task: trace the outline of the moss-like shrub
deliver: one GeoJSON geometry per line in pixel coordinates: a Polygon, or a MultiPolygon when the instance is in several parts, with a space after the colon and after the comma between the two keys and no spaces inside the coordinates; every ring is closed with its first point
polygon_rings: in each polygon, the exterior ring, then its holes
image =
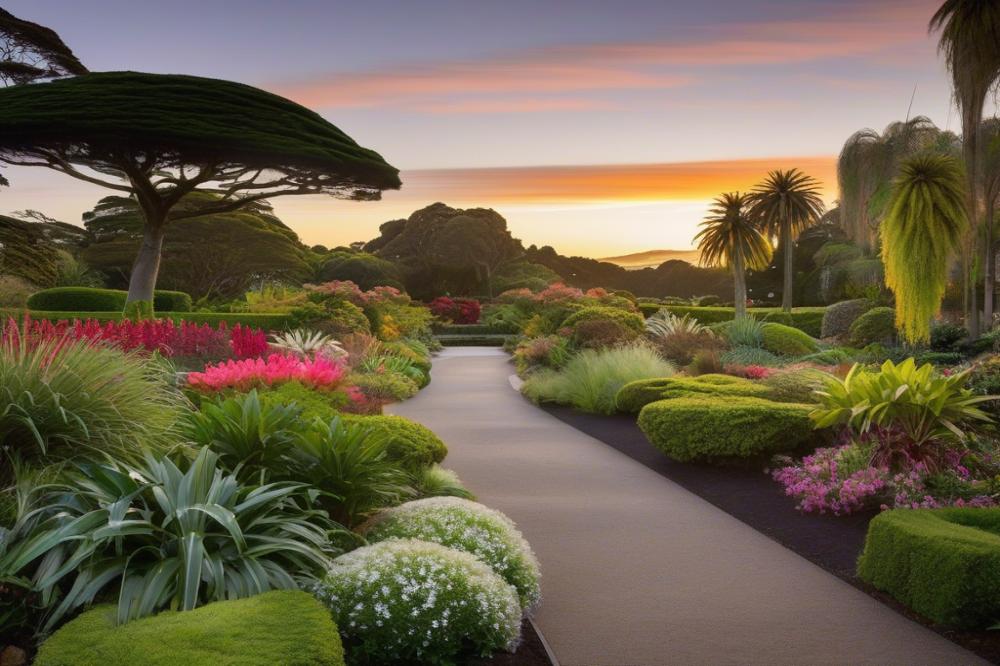
{"type": "Polygon", "coordinates": [[[768,398],[780,402],[807,403],[813,402],[815,398],[812,392],[825,388],[831,376],[819,370],[808,368],[775,372],[761,380],[761,384],[769,391],[768,398]]]}
{"type": "Polygon", "coordinates": [[[849,336],[851,344],[858,347],[862,347],[872,343],[882,343],[891,344],[896,340],[895,317],[893,308],[885,307],[876,307],[859,316],[850,327],[849,336]]]}
{"type": "Polygon", "coordinates": [[[409,361],[426,375],[429,375],[431,368],[431,359],[430,354],[425,345],[416,340],[397,340],[380,343],[382,350],[390,354],[403,357],[409,361]]]}
{"type": "Polygon", "coordinates": [[[814,363],[818,365],[836,365],[852,363],[856,361],[859,351],[851,348],[838,347],[838,348],[827,349],[800,357],[797,361],[804,362],[814,363]]]}
{"type": "Polygon", "coordinates": [[[874,304],[869,299],[855,299],[835,303],[827,307],[823,317],[820,337],[825,338],[846,336],[856,319],[873,308],[874,304]]]}
{"type": "Polygon", "coordinates": [[[187,312],[193,310],[193,302],[191,296],[186,293],[178,291],[156,290],[154,294],[153,306],[155,311],[178,312],[187,312]]]}
{"type": "Polygon", "coordinates": [[[718,382],[712,380],[719,375],[707,375],[693,378],[683,377],[641,380],[627,384],[616,394],[616,401],[619,411],[630,413],[637,413],[647,404],[661,400],[686,397],[711,396],[768,397],[771,391],[765,386],[744,378],[734,377],[732,382],[718,382]]]}
{"type": "Polygon", "coordinates": [[[639,413],[638,424],[652,444],[670,457],[680,461],[726,462],[733,459],[762,457],[778,453],[792,451],[813,437],[812,423],[808,415],[812,408],[807,405],[775,402],[759,398],[725,396],[727,397],[687,397],[658,401],[645,406],[639,413]]]}
{"type": "Polygon", "coordinates": [[[858,574],[863,580],[888,593],[907,606],[935,622],[968,629],[984,628],[1000,619],[1000,508],[947,508],[931,510],[900,509],[884,512],[871,521],[862,555],[858,563],[858,574]]]}
{"type": "Polygon", "coordinates": [[[513,649],[519,640],[522,614],[514,588],[472,555],[434,543],[407,539],[385,541],[351,551],[335,560],[327,578],[316,587],[315,593],[331,610],[353,659],[361,663],[379,664],[398,663],[457,663],[463,651],[470,649],[479,655],[486,656],[498,650],[513,649]]]}
{"type": "Polygon", "coordinates": [[[417,382],[403,374],[396,372],[386,371],[373,373],[358,373],[350,375],[349,383],[357,386],[369,401],[380,404],[391,402],[397,402],[409,399],[418,393],[420,386],[417,382]]]}
{"type": "MultiPolygon", "coordinates": [[[[127,298],[127,291],[84,287],[57,287],[33,293],[28,299],[27,306],[32,309],[61,312],[78,312],[97,311],[120,312],[124,310],[127,298]]],[[[192,310],[192,298],[184,292],[157,290],[154,295],[153,305],[155,310],[171,312],[186,312],[192,310]]]]}
{"type": "Polygon", "coordinates": [[[358,424],[388,437],[387,450],[389,456],[411,470],[417,470],[443,461],[448,452],[445,444],[432,430],[420,424],[402,417],[393,415],[380,415],[364,416],[345,414],[340,417],[347,424],[358,424]]]}
{"type": "Polygon", "coordinates": [[[768,367],[776,367],[782,365],[783,359],[775,354],[762,348],[749,346],[735,346],[721,355],[720,359],[724,366],[735,365],[758,365],[768,367]]]}
{"type": "Polygon", "coordinates": [[[340,391],[332,392],[317,391],[298,382],[287,382],[260,391],[259,397],[262,404],[267,405],[277,404],[288,405],[294,404],[301,409],[301,418],[310,421],[318,417],[324,421],[328,421],[338,414],[339,410],[347,406],[348,400],[346,393],[340,391]]]}
{"type": "Polygon", "coordinates": [[[115,606],[100,606],[81,615],[64,626],[42,645],[35,661],[36,666],[166,666],[271,666],[278,664],[293,666],[344,666],[344,655],[337,629],[326,608],[306,592],[283,590],[237,600],[216,602],[188,612],[167,612],[115,626],[115,606]]]}
{"type": "Polygon", "coordinates": [[[615,323],[627,330],[631,330],[638,335],[644,331],[644,320],[641,314],[624,309],[602,306],[589,306],[578,309],[567,317],[562,323],[563,327],[574,329],[583,322],[602,321],[615,323]]]}
{"type": "Polygon", "coordinates": [[[819,348],[815,340],[807,334],[798,329],[769,321],[762,326],[762,345],[764,349],[778,355],[785,356],[800,356],[816,352],[819,348]]]}
{"type": "Polygon", "coordinates": [[[409,538],[429,541],[472,554],[487,565],[517,590],[522,608],[526,610],[534,606],[540,598],[539,571],[538,562],[528,543],[510,519],[502,513],[478,503],[456,497],[434,497],[409,502],[380,512],[365,529],[365,536],[371,542],[409,538]]]}

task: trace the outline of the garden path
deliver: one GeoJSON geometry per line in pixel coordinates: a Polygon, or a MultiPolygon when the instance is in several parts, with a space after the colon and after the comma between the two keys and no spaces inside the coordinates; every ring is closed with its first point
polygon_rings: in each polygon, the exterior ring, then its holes
{"type": "Polygon", "coordinates": [[[543,602],[534,619],[562,666],[606,666],[681,664],[978,664],[981,659],[908,619],[637,462],[532,406],[510,387],[512,368],[503,352],[486,348],[449,348],[435,358],[432,383],[415,398],[392,407],[390,411],[423,423],[438,433],[451,449],[446,462],[485,503],[511,515],[533,546],[542,564],[543,602]]]}

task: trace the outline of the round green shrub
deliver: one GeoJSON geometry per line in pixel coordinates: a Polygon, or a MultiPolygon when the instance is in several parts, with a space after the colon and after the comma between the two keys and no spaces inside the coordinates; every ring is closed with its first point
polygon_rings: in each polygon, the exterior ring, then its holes
{"type": "Polygon", "coordinates": [[[336,559],[326,579],[315,587],[315,595],[329,607],[352,656],[363,663],[456,663],[464,650],[469,649],[482,656],[501,650],[513,650],[519,640],[522,614],[515,589],[472,555],[434,543],[408,539],[384,541],[349,552],[336,559]]]}
{"type": "Polygon", "coordinates": [[[809,335],[798,329],[781,324],[768,322],[762,325],[762,345],[764,349],[778,355],[785,356],[800,356],[816,352],[819,348],[815,340],[809,335]]]}
{"type": "Polygon", "coordinates": [[[389,456],[410,470],[417,470],[444,461],[448,451],[443,441],[430,429],[420,424],[402,417],[393,415],[379,415],[365,416],[344,414],[340,417],[347,424],[360,424],[388,438],[387,451],[389,456]]]}
{"type": "Polygon", "coordinates": [[[478,503],[456,497],[434,497],[413,501],[382,511],[370,522],[364,533],[369,542],[378,542],[390,539],[415,539],[429,541],[472,554],[487,565],[517,590],[522,609],[531,609],[540,599],[539,571],[538,562],[528,543],[510,519],[502,513],[478,503]]]}
{"type": "Polygon", "coordinates": [[[858,351],[851,348],[838,347],[820,351],[800,357],[797,361],[813,363],[820,365],[835,365],[851,363],[855,361],[858,351]]]}
{"type": "Polygon", "coordinates": [[[938,623],[968,629],[981,629],[995,623],[1000,614],[1000,508],[947,508],[943,509],[898,509],[881,513],[870,522],[864,549],[858,563],[859,577],[924,616],[938,623]]]}
{"type": "Polygon", "coordinates": [[[360,389],[369,400],[377,403],[398,402],[411,398],[419,392],[420,385],[412,379],[400,373],[388,371],[374,373],[361,373],[351,375],[349,381],[360,389]]]}
{"type": "Polygon", "coordinates": [[[316,418],[328,421],[339,413],[349,402],[347,394],[341,391],[324,392],[315,390],[298,382],[287,382],[259,391],[259,398],[262,405],[270,405],[274,404],[289,405],[294,404],[301,409],[301,419],[310,421],[316,418]]]}
{"type": "Polygon", "coordinates": [[[775,372],[760,381],[769,391],[769,398],[778,402],[809,403],[814,401],[814,391],[823,389],[830,380],[830,375],[819,370],[804,367],[804,369],[775,372]]]}
{"type": "MultiPolygon", "coordinates": [[[[86,287],[56,287],[36,292],[28,298],[27,304],[30,309],[45,311],[66,312],[120,312],[124,310],[127,298],[127,291],[86,287]]],[[[188,312],[193,308],[191,296],[183,292],[158,290],[154,294],[154,309],[158,311],[171,312],[188,312]]]]}
{"type": "Polygon", "coordinates": [[[186,293],[178,291],[158,290],[154,292],[153,306],[155,311],[168,312],[190,312],[193,308],[193,302],[191,296],[186,293]]]}
{"type": "Polygon", "coordinates": [[[634,381],[626,385],[617,393],[616,400],[619,411],[630,413],[637,413],[647,404],[661,400],[688,397],[713,396],[770,397],[770,390],[765,386],[744,378],[732,377],[736,381],[718,383],[711,380],[705,382],[702,377],[676,377],[634,381]]]}
{"type": "Polygon", "coordinates": [[[808,405],[774,402],[766,399],[746,397],[703,397],[699,396],[658,401],[645,406],[639,413],[638,424],[652,444],[670,457],[683,462],[693,461],[724,462],[736,459],[757,458],[794,450],[813,438],[813,425],[808,415],[812,408],[808,405]]]}
{"type": "Polygon", "coordinates": [[[271,666],[275,664],[291,664],[315,666],[344,666],[344,654],[337,628],[324,605],[304,591],[279,590],[237,600],[220,601],[186,612],[169,611],[116,626],[116,606],[99,606],[82,614],[62,627],[43,643],[34,662],[36,666],[174,666],[271,666]]]}
{"type": "Polygon", "coordinates": [[[851,326],[858,317],[872,309],[875,305],[868,299],[855,299],[835,303],[827,307],[823,317],[821,328],[821,337],[825,338],[846,336],[849,332],[851,326]]]}
{"type": "Polygon", "coordinates": [[[885,307],[876,307],[859,316],[850,327],[849,334],[851,344],[858,347],[863,347],[871,343],[879,343],[892,344],[896,339],[895,316],[893,308],[885,307]]]}
{"type": "Polygon", "coordinates": [[[600,306],[587,306],[577,310],[564,319],[561,326],[574,329],[583,322],[599,321],[612,322],[638,335],[644,331],[644,318],[639,313],[619,308],[600,306]]]}

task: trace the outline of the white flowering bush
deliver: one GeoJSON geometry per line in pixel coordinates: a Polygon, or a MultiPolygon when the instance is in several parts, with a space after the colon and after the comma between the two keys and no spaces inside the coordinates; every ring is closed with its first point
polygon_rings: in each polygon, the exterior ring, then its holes
{"type": "Polygon", "coordinates": [[[433,497],[409,502],[381,512],[366,526],[365,535],[369,542],[410,538],[433,542],[472,554],[487,565],[517,590],[522,609],[528,611],[540,599],[539,566],[531,547],[510,519],[502,513],[478,503],[457,497],[433,497]]]}
{"type": "Polygon", "coordinates": [[[433,543],[407,539],[384,541],[352,551],[336,559],[327,576],[313,591],[330,608],[353,660],[362,663],[451,663],[463,652],[471,650],[482,657],[499,650],[514,650],[520,639],[521,612],[514,589],[474,556],[433,543]]]}

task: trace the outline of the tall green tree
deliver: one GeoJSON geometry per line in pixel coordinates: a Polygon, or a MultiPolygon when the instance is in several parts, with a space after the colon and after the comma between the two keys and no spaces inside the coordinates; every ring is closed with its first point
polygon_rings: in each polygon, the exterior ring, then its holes
{"type": "Polygon", "coordinates": [[[980,188],[983,198],[984,217],[983,230],[984,270],[984,288],[983,321],[987,327],[991,326],[993,321],[996,272],[996,223],[997,214],[1000,209],[1000,119],[992,118],[983,122],[980,131],[980,139],[982,147],[982,157],[979,174],[980,188]]]}
{"type": "Polygon", "coordinates": [[[694,238],[701,253],[701,263],[708,266],[728,268],[733,274],[735,315],[737,319],[745,318],[747,297],[746,270],[761,270],[767,267],[772,257],[773,249],[769,240],[760,230],[748,213],[751,201],[748,195],[735,192],[724,194],[714,199],[708,215],[701,224],[701,229],[694,238]]]}
{"type": "MultiPolygon", "coordinates": [[[[1000,3],[995,0],[946,0],[933,16],[929,26],[932,31],[940,31],[939,48],[944,55],[951,75],[955,100],[961,113],[965,164],[970,185],[967,189],[967,215],[973,227],[977,226],[981,211],[979,204],[979,164],[981,157],[980,131],[986,97],[1000,79],[1000,3]]],[[[978,335],[980,325],[974,287],[970,293],[968,328],[973,335],[978,335]]],[[[974,250],[974,234],[970,234],[966,244],[966,254],[970,257],[974,250]]]]}
{"type": "Polygon", "coordinates": [[[284,195],[323,194],[358,200],[379,199],[382,191],[400,187],[399,172],[373,151],[364,148],[319,115],[291,101],[253,87],[232,82],[197,77],[126,72],[90,73],[44,83],[0,89],[0,161],[11,165],[43,167],[132,196],[143,214],[143,237],[129,277],[128,303],[150,303],[159,270],[166,229],[180,220],[234,212],[253,202],[284,195]],[[196,191],[209,191],[217,197],[191,209],[178,207],[180,202],[196,191]]]}
{"type": "Polygon", "coordinates": [[[777,238],[784,257],[782,307],[786,311],[790,311],[793,304],[794,245],[797,235],[802,231],[819,220],[825,208],[820,195],[819,182],[796,169],[771,171],[763,182],[753,189],[749,196],[751,204],[749,214],[766,234],[777,238]]]}
{"type": "Polygon", "coordinates": [[[882,225],[882,256],[886,274],[886,285],[894,292],[896,303],[896,326],[911,345],[930,341],[930,321],[938,311],[947,285],[949,261],[955,252],[959,251],[968,226],[965,204],[967,193],[965,175],[960,160],[949,156],[927,154],[905,160],[894,186],[887,216],[882,225]]]}

